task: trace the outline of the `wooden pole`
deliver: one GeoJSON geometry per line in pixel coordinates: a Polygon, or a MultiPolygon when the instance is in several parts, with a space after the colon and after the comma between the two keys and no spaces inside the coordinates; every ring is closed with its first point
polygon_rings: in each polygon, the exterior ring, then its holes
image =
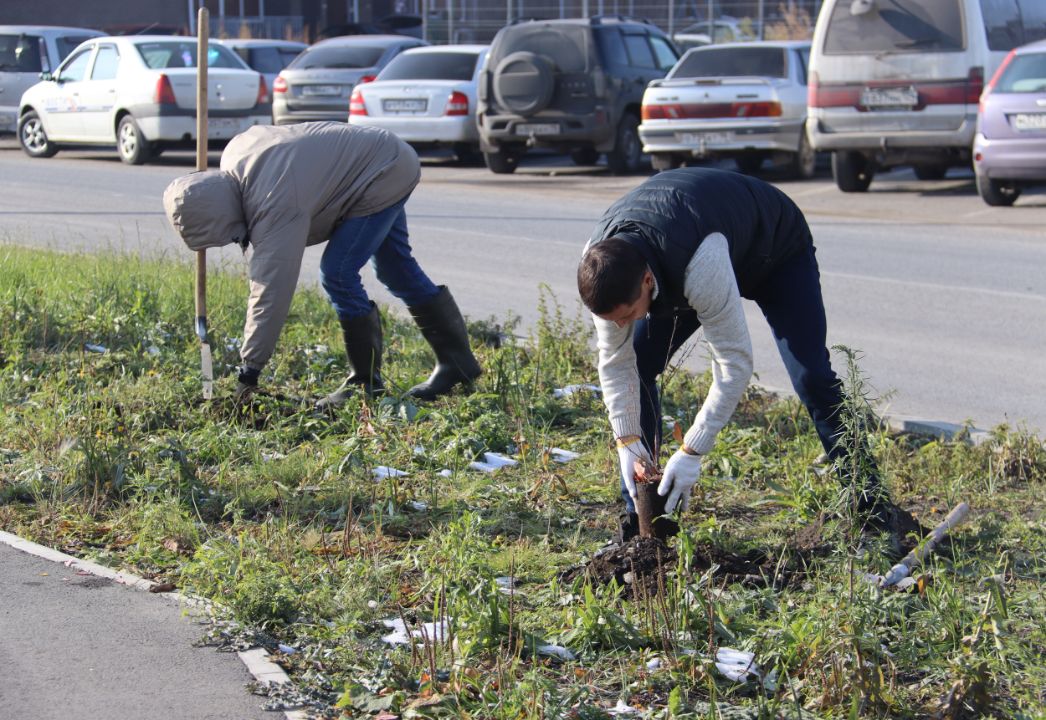
{"type": "MultiPolygon", "coordinates": [[[[196,167],[196,171],[206,171],[208,166],[208,125],[207,121],[208,91],[209,14],[206,7],[200,7],[198,17],[197,58],[196,167]]],[[[206,249],[197,251],[196,262],[195,302],[196,316],[196,332],[200,341],[201,353],[201,369],[204,400],[210,400],[213,396],[213,363],[207,335],[206,302],[206,249]]]]}

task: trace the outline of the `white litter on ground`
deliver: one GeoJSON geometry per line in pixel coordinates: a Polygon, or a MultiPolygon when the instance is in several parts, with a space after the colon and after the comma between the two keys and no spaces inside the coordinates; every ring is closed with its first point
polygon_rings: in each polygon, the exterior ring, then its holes
{"type": "Polygon", "coordinates": [[[718,671],[725,677],[735,682],[745,682],[750,678],[760,681],[765,689],[772,691],[776,690],[776,670],[768,675],[764,674],[754,660],[754,653],[746,652],[724,647],[718,649],[715,659],[715,665],[718,671]]]}
{"type": "Polygon", "coordinates": [[[484,458],[483,462],[475,461],[469,464],[469,468],[490,473],[502,468],[514,466],[518,464],[516,460],[497,453],[486,452],[482,454],[484,458]]]}
{"type": "Polygon", "coordinates": [[[549,451],[550,456],[555,462],[566,463],[576,459],[580,457],[581,454],[560,448],[551,448],[549,451]]]}
{"type": "Polygon", "coordinates": [[[423,511],[428,510],[429,507],[427,503],[420,501],[409,501],[409,507],[414,510],[419,512],[423,511]]]}
{"type": "Polygon", "coordinates": [[[385,642],[392,645],[403,644],[410,644],[411,638],[433,642],[444,642],[449,635],[449,627],[447,621],[423,623],[418,629],[408,632],[402,618],[383,619],[382,623],[393,631],[381,638],[385,642]]]}
{"type": "Polygon", "coordinates": [[[449,469],[442,469],[439,473],[438,472],[439,476],[448,478],[452,476],[453,474],[451,470],[449,469]]]}
{"type": "Polygon", "coordinates": [[[519,595],[515,578],[508,576],[502,576],[495,578],[495,582],[500,592],[506,595],[519,595]]]}
{"type": "Polygon", "coordinates": [[[646,663],[646,669],[651,672],[655,671],[661,667],[661,658],[655,657],[646,663]]]}
{"type": "Polygon", "coordinates": [[[397,469],[385,466],[377,466],[372,471],[372,473],[376,479],[383,479],[391,477],[401,477],[408,476],[408,473],[397,469]]]}
{"type": "Polygon", "coordinates": [[[537,647],[537,654],[558,658],[565,661],[571,661],[576,659],[575,655],[567,648],[556,644],[541,645],[537,647]]]}
{"type": "Polygon", "coordinates": [[[635,714],[640,711],[636,708],[630,706],[623,701],[619,699],[614,708],[608,710],[608,713],[612,715],[635,714]]]}
{"type": "Polygon", "coordinates": [[[291,646],[284,644],[280,643],[278,646],[279,651],[285,654],[289,655],[297,653],[297,649],[291,646]]]}
{"type": "Polygon", "coordinates": [[[424,446],[418,445],[413,448],[413,452],[415,456],[424,456],[426,452],[424,446]]]}
{"type": "Polygon", "coordinates": [[[553,389],[553,397],[559,399],[569,397],[580,392],[589,392],[598,395],[602,392],[600,386],[589,384],[572,384],[561,388],[553,389]]]}
{"type": "Polygon", "coordinates": [[[84,343],[84,349],[89,352],[103,354],[109,351],[107,348],[99,344],[84,343]]]}

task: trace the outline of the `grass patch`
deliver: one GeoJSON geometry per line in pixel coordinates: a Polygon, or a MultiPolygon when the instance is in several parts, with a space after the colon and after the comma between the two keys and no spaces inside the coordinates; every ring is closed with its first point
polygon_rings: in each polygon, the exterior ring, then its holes
{"type": "MultiPolygon", "coordinates": [[[[192,331],[192,272],[188,266],[116,256],[75,256],[1,247],[0,272],[0,527],[57,548],[165,581],[218,602],[226,638],[298,649],[276,655],[319,713],[360,718],[386,711],[408,718],[602,718],[621,701],[648,718],[777,717],[1042,717],[1046,696],[1043,503],[1046,451],[1038,438],[1002,426],[981,446],[872,432],[861,452],[874,454],[896,498],[931,526],[960,499],[973,506],[972,518],[924,569],[920,592],[882,592],[853,579],[855,571],[882,571],[890,565],[879,553],[856,554],[837,480],[811,466],[820,449],[804,409],[751,388],[709,458],[670,571],[650,592],[626,593],[570,572],[609,539],[616,521],[617,468],[601,401],[585,393],[556,400],[553,389],[595,381],[588,323],[568,316],[547,296],[541,320],[524,341],[482,344],[502,331],[494,320],[469,324],[485,372],[475,391],[418,407],[399,394],[427,375],[432,357],[414,326],[388,313],[385,376],[392,393],[378,402],[354,399],[335,416],[314,413],[311,402],[337,385],[345,368],[334,314],[316,292],[299,291],[277,353],[261,381],[271,392],[242,413],[223,400],[232,394],[246,290],[242,277],[214,275],[208,301],[219,400],[199,401],[198,351],[192,331]],[[718,646],[750,651],[775,684],[732,683],[709,661],[718,646]],[[467,466],[490,451],[513,455],[519,465],[486,475],[467,466]],[[394,646],[382,640],[397,622],[417,638],[394,646]],[[581,453],[572,463],[555,462],[551,447],[581,453]],[[377,465],[401,469],[407,476],[374,478],[377,465]],[[547,645],[565,646],[573,659],[553,655],[547,645]],[[818,543],[801,541],[814,522],[818,543]]],[[[677,372],[665,384],[665,413],[689,423],[710,381],[677,372]]]]}

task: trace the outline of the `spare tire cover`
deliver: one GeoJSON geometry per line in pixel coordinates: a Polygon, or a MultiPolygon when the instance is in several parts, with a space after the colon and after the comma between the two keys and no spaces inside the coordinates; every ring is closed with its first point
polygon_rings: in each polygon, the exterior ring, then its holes
{"type": "Polygon", "coordinates": [[[543,56],[531,52],[521,51],[506,56],[495,68],[493,83],[494,95],[500,105],[511,112],[524,115],[538,112],[547,106],[552,97],[554,86],[553,68],[551,63],[543,56]]]}

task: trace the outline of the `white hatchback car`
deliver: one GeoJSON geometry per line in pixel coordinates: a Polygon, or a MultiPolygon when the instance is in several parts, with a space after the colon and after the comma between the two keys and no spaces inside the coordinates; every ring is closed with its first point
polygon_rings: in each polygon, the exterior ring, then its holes
{"type": "MultiPolygon", "coordinates": [[[[45,79],[24,92],[19,107],[18,136],[24,151],[32,157],[50,157],[66,145],[116,145],[120,158],[128,164],[141,164],[168,147],[192,146],[196,137],[196,40],[169,36],[121,36],[92,38],[74,50],[53,75],[44,73],[45,79]]],[[[208,55],[208,139],[219,145],[255,124],[271,124],[271,100],[264,78],[227,48],[212,43],[208,55]]]]}
{"type": "Polygon", "coordinates": [[[380,72],[375,81],[356,87],[350,99],[349,124],[384,128],[416,147],[450,146],[461,161],[479,158],[479,139],[476,118],[477,81],[488,51],[487,45],[445,45],[410,49],[397,56],[380,72]]]}

